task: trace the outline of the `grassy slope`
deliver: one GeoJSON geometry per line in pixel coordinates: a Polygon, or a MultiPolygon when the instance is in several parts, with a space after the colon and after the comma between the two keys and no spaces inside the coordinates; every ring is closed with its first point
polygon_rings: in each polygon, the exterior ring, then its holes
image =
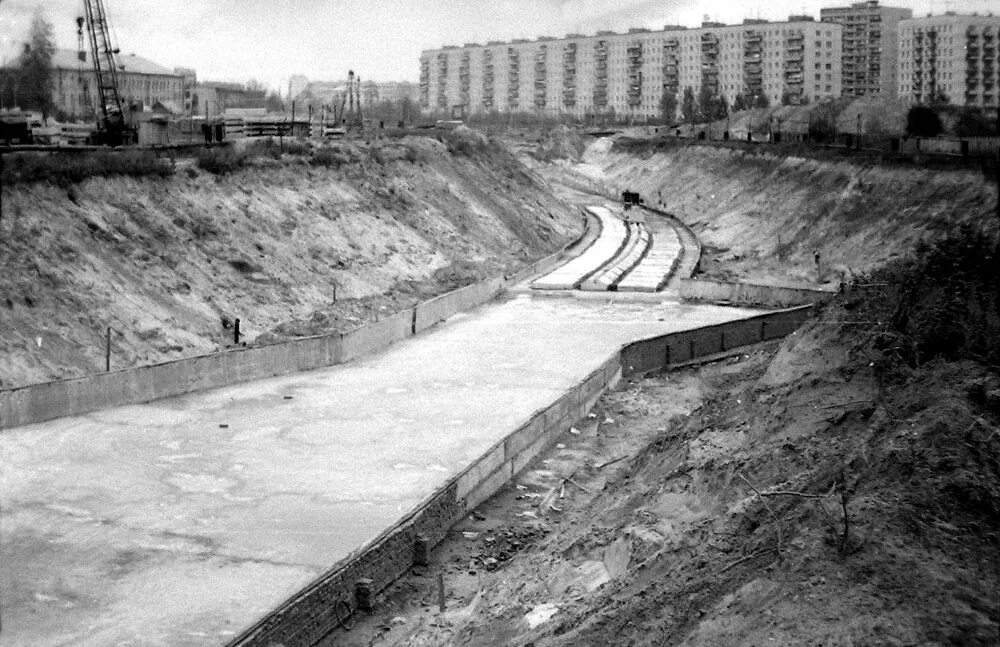
{"type": "Polygon", "coordinates": [[[765,152],[753,153],[698,146],[682,147],[635,155],[610,150],[607,139],[591,146],[583,160],[612,187],[637,189],[653,204],[661,197],[666,206],[694,228],[709,252],[702,269],[713,274],[779,282],[815,281],[813,252],[818,250],[831,280],[846,271],[864,271],[909,251],[921,238],[936,238],[957,223],[981,221],[995,227],[996,186],[981,173],[968,170],[945,171],[778,157],[765,152]]]}
{"type": "Polygon", "coordinates": [[[344,148],[340,167],[312,167],[302,159],[266,160],[228,175],[215,176],[182,159],[173,178],[93,178],[67,188],[46,182],[5,187],[0,257],[4,270],[0,275],[0,385],[6,387],[102,370],[104,328],[113,327],[113,366],[147,363],[215,350],[225,334],[220,320],[238,317],[249,340],[271,330],[270,338],[350,327],[406,302],[496,274],[553,251],[578,232],[579,216],[547,196],[541,184],[507,153],[493,145],[469,146],[452,155],[445,144],[426,137],[344,148]]]}

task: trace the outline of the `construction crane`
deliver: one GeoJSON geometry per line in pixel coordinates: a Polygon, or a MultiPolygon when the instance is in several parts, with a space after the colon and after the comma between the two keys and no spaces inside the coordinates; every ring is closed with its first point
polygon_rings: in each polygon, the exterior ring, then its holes
{"type": "Polygon", "coordinates": [[[116,60],[120,50],[112,44],[108,22],[103,0],[83,0],[85,15],[77,18],[79,48],[81,61],[85,59],[84,40],[84,28],[87,33],[90,53],[97,84],[97,93],[99,104],[97,130],[93,143],[112,146],[128,145],[136,143],[136,130],[127,123],[120,91],[118,71],[122,69],[116,60]]]}
{"type": "Polygon", "coordinates": [[[345,93],[342,98],[337,119],[343,126],[345,130],[355,129],[359,130],[363,130],[363,123],[360,92],[361,82],[360,76],[356,76],[353,70],[349,70],[348,79],[345,93]]]}

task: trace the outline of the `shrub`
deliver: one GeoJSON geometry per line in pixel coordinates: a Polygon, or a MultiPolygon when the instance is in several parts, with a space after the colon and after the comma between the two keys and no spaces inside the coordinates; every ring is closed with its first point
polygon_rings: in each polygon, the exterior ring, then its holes
{"type": "Polygon", "coordinates": [[[489,152],[498,148],[480,133],[466,128],[450,131],[441,132],[438,137],[441,142],[445,144],[452,155],[471,157],[489,152]]]}
{"type": "Polygon", "coordinates": [[[357,161],[356,157],[349,148],[334,145],[314,150],[310,159],[310,164],[316,166],[338,168],[343,165],[357,161]]]}
{"type": "Polygon", "coordinates": [[[941,133],[943,128],[942,123],[937,111],[927,106],[915,106],[908,111],[906,131],[910,136],[925,137],[935,137],[941,133]]]}
{"type": "MultiPolygon", "coordinates": [[[[243,153],[248,161],[252,159],[263,158],[281,159],[282,153],[282,145],[272,137],[260,139],[254,139],[247,142],[243,148],[243,153]]],[[[295,141],[290,139],[289,144],[295,141]]],[[[286,150],[288,144],[285,144],[286,150]]]]}
{"type": "Polygon", "coordinates": [[[960,137],[975,136],[993,136],[997,135],[997,124],[995,120],[989,118],[977,109],[973,109],[969,108],[960,110],[955,127],[955,134],[960,137]]]}
{"type": "Polygon", "coordinates": [[[884,350],[890,349],[904,361],[913,366],[940,357],[948,360],[971,359],[998,366],[1000,362],[1000,238],[966,225],[935,244],[921,243],[910,258],[894,262],[855,282],[852,291],[858,290],[861,305],[852,314],[855,321],[877,322],[870,326],[878,345],[884,350]]]}
{"type": "Polygon", "coordinates": [[[246,166],[250,160],[250,155],[231,146],[203,149],[198,151],[197,163],[200,168],[216,175],[223,175],[240,169],[246,166]]]}
{"type": "Polygon", "coordinates": [[[2,180],[5,185],[47,181],[59,184],[78,183],[90,177],[102,177],[123,176],[140,177],[144,176],[165,177],[173,173],[174,169],[170,160],[159,157],[155,151],[136,149],[125,149],[112,151],[40,153],[20,153],[4,157],[3,162],[2,180]]]}

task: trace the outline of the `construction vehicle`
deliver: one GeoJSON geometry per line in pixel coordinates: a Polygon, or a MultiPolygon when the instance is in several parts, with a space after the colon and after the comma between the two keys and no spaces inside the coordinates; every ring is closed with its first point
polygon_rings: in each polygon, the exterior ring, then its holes
{"type": "Polygon", "coordinates": [[[137,130],[129,124],[121,96],[118,71],[124,68],[118,62],[119,49],[113,45],[103,0],[83,0],[85,15],[77,17],[79,56],[81,61],[86,61],[86,51],[84,47],[84,30],[86,30],[90,56],[97,84],[97,96],[99,103],[97,114],[97,130],[92,137],[91,143],[110,146],[130,145],[137,143],[137,130]]]}

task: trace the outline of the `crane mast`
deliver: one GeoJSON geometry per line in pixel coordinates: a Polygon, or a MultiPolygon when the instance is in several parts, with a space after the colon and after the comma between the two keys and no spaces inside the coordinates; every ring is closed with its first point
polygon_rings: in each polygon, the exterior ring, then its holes
{"type": "Polygon", "coordinates": [[[120,68],[116,57],[120,51],[112,44],[108,22],[103,0],[84,0],[85,15],[82,21],[78,19],[78,28],[82,37],[82,22],[86,23],[92,63],[97,83],[97,92],[100,105],[98,132],[98,138],[102,143],[117,145],[134,143],[135,131],[126,124],[124,107],[121,96],[118,72],[120,68]]]}

